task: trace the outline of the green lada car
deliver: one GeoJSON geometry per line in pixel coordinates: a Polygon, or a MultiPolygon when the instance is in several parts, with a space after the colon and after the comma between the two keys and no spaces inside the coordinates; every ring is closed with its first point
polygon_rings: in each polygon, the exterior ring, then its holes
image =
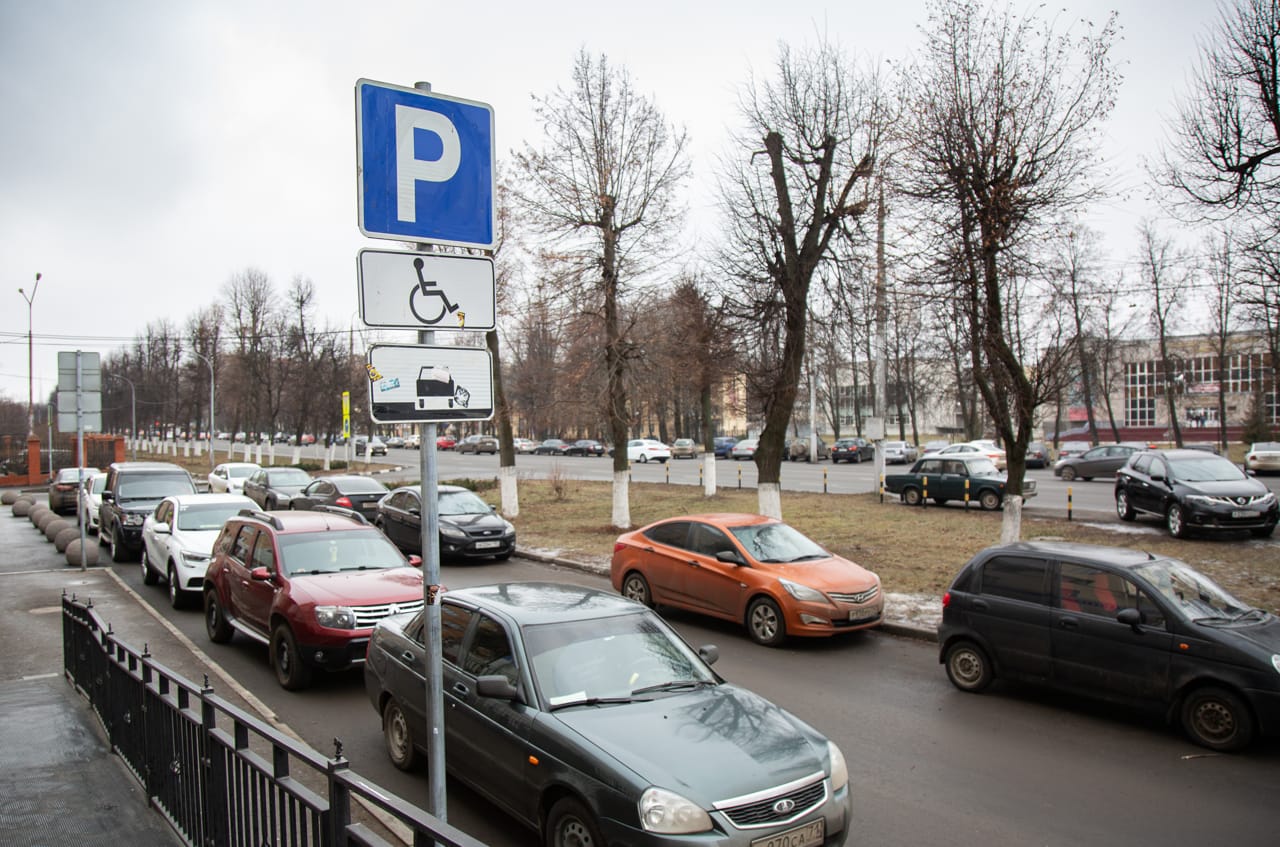
{"type": "MultiPolygon", "coordinates": [[[[907,472],[885,475],[885,491],[899,495],[906,505],[919,505],[928,499],[939,505],[952,501],[975,502],[988,511],[1001,508],[1006,492],[1006,476],[989,457],[978,455],[933,455],[920,458],[907,472]]],[[[1036,495],[1035,480],[1024,479],[1022,496],[1027,499],[1036,495]]]]}

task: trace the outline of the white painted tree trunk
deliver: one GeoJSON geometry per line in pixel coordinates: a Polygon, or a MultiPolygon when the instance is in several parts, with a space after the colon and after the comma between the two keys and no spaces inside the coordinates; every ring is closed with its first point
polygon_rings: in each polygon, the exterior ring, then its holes
{"type": "Polygon", "coordinates": [[[1001,544],[1009,544],[1021,540],[1021,525],[1023,498],[1018,495],[1011,495],[1005,498],[1003,505],[1003,516],[1001,530],[1001,544]]]}
{"type": "Polygon", "coordinates": [[[499,477],[502,512],[505,517],[510,518],[517,517],[519,513],[518,482],[517,470],[515,466],[499,467],[499,477]]]}
{"type": "Polygon", "coordinates": [[[782,520],[781,500],[779,483],[760,483],[758,487],[758,496],[759,514],[777,519],[782,520]]]}
{"type": "Polygon", "coordinates": [[[703,474],[704,496],[711,497],[715,495],[717,490],[716,465],[716,458],[714,452],[704,452],[702,455],[703,467],[703,474]]]}
{"type": "Polygon", "coordinates": [[[622,530],[629,529],[631,525],[629,506],[629,473],[625,471],[615,471],[613,475],[612,498],[612,526],[616,529],[622,530]]]}

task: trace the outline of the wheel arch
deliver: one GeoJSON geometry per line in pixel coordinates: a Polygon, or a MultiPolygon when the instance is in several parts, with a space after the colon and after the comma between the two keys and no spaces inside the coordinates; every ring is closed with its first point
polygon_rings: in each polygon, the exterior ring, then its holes
{"type": "Polygon", "coordinates": [[[1222,689],[1236,696],[1244,705],[1255,728],[1260,728],[1259,716],[1252,701],[1245,693],[1247,686],[1240,681],[1221,677],[1199,675],[1187,679],[1178,684],[1165,715],[1167,721],[1172,725],[1178,725],[1182,708],[1188,697],[1198,690],[1209,688],[1222,689]]]}

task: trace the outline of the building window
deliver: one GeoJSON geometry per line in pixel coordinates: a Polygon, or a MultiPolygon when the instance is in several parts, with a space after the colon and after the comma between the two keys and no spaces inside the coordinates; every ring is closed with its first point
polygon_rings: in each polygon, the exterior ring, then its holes
{"type": "Polygon", "coordinates": [[[1228,363],[1224,375],[1227,381],[1227,393],[1246,393],[1254,390],[1254,374],[1261,364],[1261,357],[1256,354],[1249,354],[1234,354],[1228,357],[1228,363]]]}
{"type": "Polygon", "coordinates": [[[1150,361],[1127,363],[1125,374],[1125,426],[1155,426],[1156,401],[1158,394],[1158,362],[1150,361]]]}
{"type": "Polygon", "coordinates": [[[1280,423],[1280,393],[1269,393],[1264,396],[1264,414],[1267,421],[1272,424],[1280,423]]]}

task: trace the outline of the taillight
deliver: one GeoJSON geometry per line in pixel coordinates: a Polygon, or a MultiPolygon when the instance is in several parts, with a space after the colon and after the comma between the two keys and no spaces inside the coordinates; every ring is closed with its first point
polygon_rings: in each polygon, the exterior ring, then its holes
{"type": "Polygon", "coordinates": [[[340,506],[346,508],[354,508],[353,504],[349,498],[345,496],[341,496],[335,500],[335,505],[340,506]]]}
{"type": "Polygon", "coordinates": [[[621,542],[615,542],[613,550],[615,554],[623,550],[627,545],[621,542]]]}
{"type": "Polygon", "coordinates": [[[942,605],[944,609],[948,607],[950,603],[951,599],[950,592],[948,591],[944,593],[942,600],[942,605]]]}

